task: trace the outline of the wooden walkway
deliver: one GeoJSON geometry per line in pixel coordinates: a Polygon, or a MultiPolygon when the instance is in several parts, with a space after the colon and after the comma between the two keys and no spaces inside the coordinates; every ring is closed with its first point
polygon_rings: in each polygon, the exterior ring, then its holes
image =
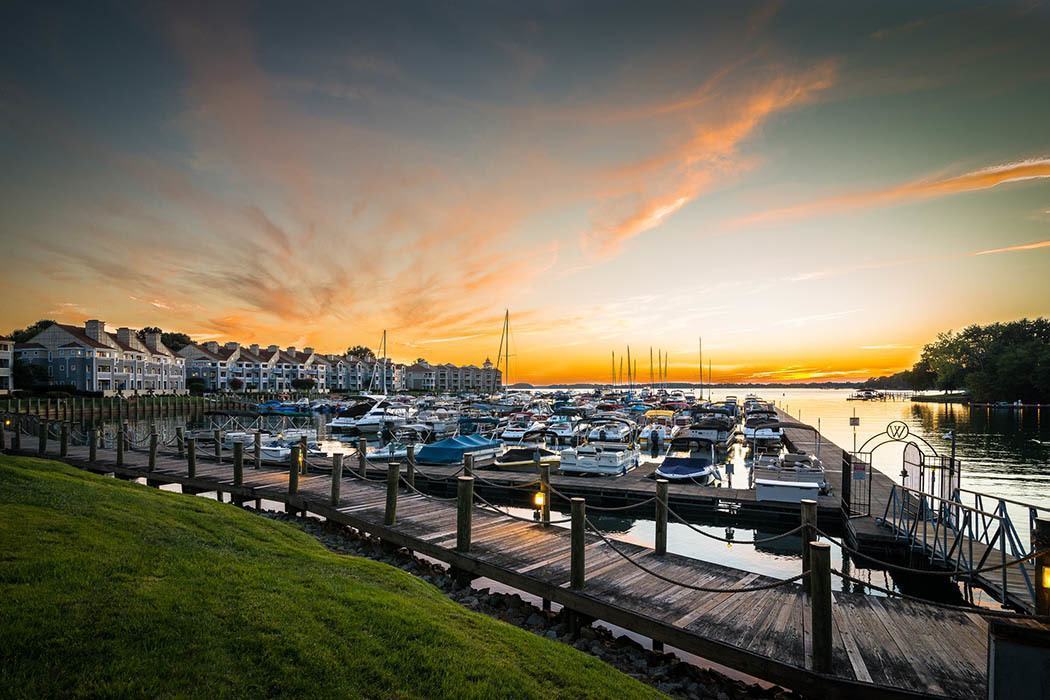
{"type": "MultiPolygon", "coordinates": [[[[955,544],[955,534],[942,528],[936,531],[934,522],[924,521],[917,523],[914,531],[906,532],[880,521],[887,508],[895,482],[882,471],[873,468],[869,470],[871,480],[870,503],[870,515],[849,519],[846,528],[858,544],[890,545],[894,544],[907,546],[929,559],[934,556],[934,536],[940,537],[943,551],[952,551],[955,544]]],[[[998,600],[1024,612],[1034,612],[1034,603],[1022,572],[1022,564],[1005,568],[1005,583],[1002,570],[978,574],[974,582],[994,596],[998,600]]],[[[836,493],[841,495],[843,449],[822,436],[819,457],[825,465],[827,479],[836,493]]],[[[986,556],[984,567],[991,567],[1017,558],[1008,554],[1004,560],[1001,550],[975,540],[962,542],[967,558],[979,562],[986,556]]],[[[816,433],[811,428],[784,428],[785,436],[792,447],[813,454],[817,453],[816,433]]],[[[1034,562],[1023,565],[1029,580],[1034,580],[1035,572],[1034,562]]],[[[952,557],[945,564],[947,568],[954,569],[957,561],[952,557]]],[[[783,421],[793,421],[788,414],[778,411],[783,421]]]]}
{"type": "MultiPolygon", "coordinates": [[[[569,532],[564,528],[521,521],[477,507],[473,509],[473,539],[470,554],[456,553],[456,503],[400,491],[395,526],[384,526],[386,484],[363,481],[344,472],[339,503],[330,505],[331,477],[326,474],[301,475],[298,495],[288,495],[288,470],[271,467],[255,470],[246,466],[241,486],[234,485],[232,464],[217,464],[198,453],[196,478],[189,478],[185,461],[172,454],[160,453],[155,470],[148,473],[146,452],[127,452],[123,467],[116,467],[114,451],[99,449],[96,463],[88,463],[88,448],[71,446],[65,461],[79,467],[124,478],[147,478],[150,485],[178,484],[190,490],[221,491],[239,499],[269,499],[351,526],[444,562],[468,574],[484,576],[729,667],[814,696],[864,698],[932,696],[960,698],[985,697],[988,622],[977,612],[947,610],[907,601],[839,592],[833,592],[833,656],[831,673],[824,675],[811,671],[808,601],[796,584],[748,593],[699,592],[651,576],[620,556],[594,534],[586,534],[586,586],[581,590],[570,589],[569,532]]],[[[774,578],[672,554],[658,555],[653,549],[619,542],[617,548],[664,577],[689,584],[724,589],[776,583],[774,578]]],[[[32,454],[36,440],[23,435],[21,454],[32,454]]],[[[48,457],[59,454],[56,441],[47,443],[48,457]]]]}

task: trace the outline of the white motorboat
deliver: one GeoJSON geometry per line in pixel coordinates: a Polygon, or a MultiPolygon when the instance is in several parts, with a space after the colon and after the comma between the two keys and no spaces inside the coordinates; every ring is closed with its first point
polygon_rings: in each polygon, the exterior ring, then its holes
{"type": "Polygon", "coordinates": [[[655,472],[656,477],[681,482],[690,482],[700,485],[708,485],[721,478],[715,462],[715,441],[693,437],[684,438],[680,436],[672,442],[671,449],[655,472]]]}
{"type": "Polygon", "coordinates": [[[587,436],[588,442],[617,443],[629,443],[633,441],[635,427],[633,423],[623,418],[602,417],[593,419],[587,436]]]}
{"type": "Polygon", "coordinates": [[[620,476],[637,467],[640,460],[640,452],[637,447],[623,443],[591,442],[575,448],[561,450],[559,471],[563,473],[583,475],[590,474],[608,476],[620,476]]]}

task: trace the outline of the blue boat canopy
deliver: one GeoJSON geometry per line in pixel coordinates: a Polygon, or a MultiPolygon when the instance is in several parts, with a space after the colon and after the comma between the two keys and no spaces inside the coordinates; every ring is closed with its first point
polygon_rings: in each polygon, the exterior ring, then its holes
{"type": "Polygon", "coordinates": [[[487,439],[478,435],[459,435],[433,443],[424,445],[415,456],[420,463],[438,465],[457,464],[461,463],[465,454],[481,450],[494,448],[500,445],[499,441],[487,439]]]}

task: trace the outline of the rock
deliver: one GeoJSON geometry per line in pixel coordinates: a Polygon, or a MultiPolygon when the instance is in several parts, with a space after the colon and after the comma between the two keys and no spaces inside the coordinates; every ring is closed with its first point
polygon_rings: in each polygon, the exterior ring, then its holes
{"type": "Polygon", "coordinates": [[[543,634],[547,639],[556,640],[558,639],[558,634],[554,629],[549,629],[543,634]]]}
{"type": "Polygon", "coordinates": [[[542,615],[538,613],[533,613],[525,620],[525,624],[530,627],[539,627],[544,625],[546,621],[542,615]]]}
{"type": "Polygon", "coordinates": [[[581,629],[580,632],[580,637],[589,641],[596,639],[596,633],[593,627],[588,626],[581,629]]]}

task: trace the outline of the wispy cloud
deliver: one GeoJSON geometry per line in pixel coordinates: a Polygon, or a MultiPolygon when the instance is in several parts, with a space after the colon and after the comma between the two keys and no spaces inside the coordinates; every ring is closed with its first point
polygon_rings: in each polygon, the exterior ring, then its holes
{"type": "Polygon", "coordinates": [[[1050,247],[1050,239],[1026,244],[1022,244],[1005,247],[983,250],[972,253],[973,256],[980,256],[1004,253],[1016,252],[1040,249],[1050,247]]]}
{"type": "Polygon", "coordinates": [[[766,224],[779,224],[803,218],[899,204],[989,189],[1005,184],[1031,180],[1050,178],[1050,158],[1041,157],[993,166],[953,176],[930,178],[902,184],[890,187],[830,196],[799,204],[764,211],[738,218],[729,222],[731,226],[737,227],[766,224]]]}

